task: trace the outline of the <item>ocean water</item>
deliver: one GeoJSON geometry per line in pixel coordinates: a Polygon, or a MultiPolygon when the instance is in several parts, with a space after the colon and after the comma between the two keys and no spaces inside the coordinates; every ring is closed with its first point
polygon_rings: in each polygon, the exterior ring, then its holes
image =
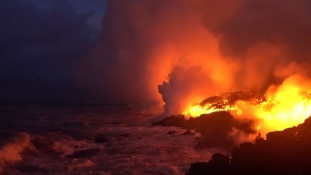
{"type": "Polygon", "coordinates": [[[90,105],[85,106],[81,105],[46,106],[32,105],[8,105],[0,107],[0,174],[10,175],[27,174],[71,174],[136,175],[144,174],[175,175],[185,174],[190,167],[190,163],[208,161],[213,153],[223,151],[219,149],[201,149],[196,147],[197,142],[196,139],[201,134],[191,135],[183,135],[185,130],[174,127],[164,127],[151,125],[155,120],[155,116],[158,111],[147,109],[149,110],[128,109],[124,106],[119,105],[98,105],[94,106],[90,105]],[[102,138],[106,141],[103,143],[95,143],[96,138],[102,138]],[[175,130],[177,134],[171,135],[167,133],[171,130],[175,130]]]}

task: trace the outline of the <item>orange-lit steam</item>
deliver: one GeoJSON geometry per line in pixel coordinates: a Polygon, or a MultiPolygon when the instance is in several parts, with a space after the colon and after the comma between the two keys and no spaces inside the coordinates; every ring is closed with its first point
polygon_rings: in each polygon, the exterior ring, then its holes
{"type": "Polygon", "coordinates": [[[263,133],[274,130],[279,130],[301,123],[310,114],[309,101],[309,79],[311,75],[310,67],[311,47],[311,1],[301,0],[290,1],[270,0],[226,0],[222,1],[212,0],[133,0],[129,1],[113,0],[108,0],[108,8],[103,20],[103,28],[93,55],[88,61],[89,85],[93,85],[98,92],[109,102],[122,103],[164,104],[164,116],[182,113],[189,116],[198,116],[203,113],[209,113],[220,110],[229,111],[238,119],[254,119],[257,123],[252,127],[263,133]],[[264,92],[265,98],[260,98],[239,100],[232,104],[223,99],[221,106],[214,106],[210,104],[198,104],[207,97],[240,90],[246,92],[264,92]]]}

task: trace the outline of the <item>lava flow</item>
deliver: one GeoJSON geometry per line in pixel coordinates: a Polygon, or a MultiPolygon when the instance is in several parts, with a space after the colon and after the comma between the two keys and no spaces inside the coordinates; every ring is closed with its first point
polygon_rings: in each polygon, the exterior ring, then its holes
{"type": "Polygon", "coordinates": [[[198,117],[202,114],[207,114],[219,111],[229,111],[236,119],[251,119],[256,121],[256,125],[253,126],[253,128],[264,134],[271,131],[282,130],[286,128],[298,125],[311,115],[311,80],[299,75],[295,75],[284,80],[282,84],[270,86],[264,93],[257,93],[237,92],[211,97],[203,101],[199,104],[187,107],[182,114],[189,117],[198,117]]]}

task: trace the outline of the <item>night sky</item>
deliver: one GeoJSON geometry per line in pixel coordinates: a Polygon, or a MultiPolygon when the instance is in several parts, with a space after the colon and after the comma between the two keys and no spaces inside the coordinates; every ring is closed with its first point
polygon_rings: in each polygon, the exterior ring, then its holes
{"type": "Polygon", "coordinates": [[[101,21],[105,13],[107,1],[103,0],[94,0],[90,1],[84,0],[10,0],[8,1],[0,1],[0,19],[1,23],[0,30],[0,101],[4,102],[9,101],[62,101],[75,102],[79,101],[83,102],[93,100],[92,92],[87,91],[86,88],[80,85],[80,81],[75,78],[79,71],[80,63],[87,58],[97,39],[102,26],[101,21]]]}

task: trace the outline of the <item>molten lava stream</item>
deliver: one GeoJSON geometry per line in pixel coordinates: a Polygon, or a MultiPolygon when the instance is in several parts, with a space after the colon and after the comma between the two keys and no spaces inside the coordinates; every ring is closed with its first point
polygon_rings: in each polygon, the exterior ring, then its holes
{"type": "Polygon", "coordinates": [[[187,117],[198,117],[202,114],[208,114],[219,111],[229,111],[235,119],[249,119],[254,120],[257,124],[253,128],[264,135],[269,132],[283,130],[290,127],[296,126],[304,122],[304,120],[311,115],[311,95],[310,91],[311,87],[311,81],[308,79],[297,75],[287,78],[282,84],[277,86],[275,85],[269,87],[264,96],[266,100],[259,99],[241,100],[237,100],[232,104],[228,103],[227,99],[215,103],[220,103],[223,105],[218,105],[214,103],[208,103],[203,105],[197,104],[188,107],[181,113],[187,117]]]}

